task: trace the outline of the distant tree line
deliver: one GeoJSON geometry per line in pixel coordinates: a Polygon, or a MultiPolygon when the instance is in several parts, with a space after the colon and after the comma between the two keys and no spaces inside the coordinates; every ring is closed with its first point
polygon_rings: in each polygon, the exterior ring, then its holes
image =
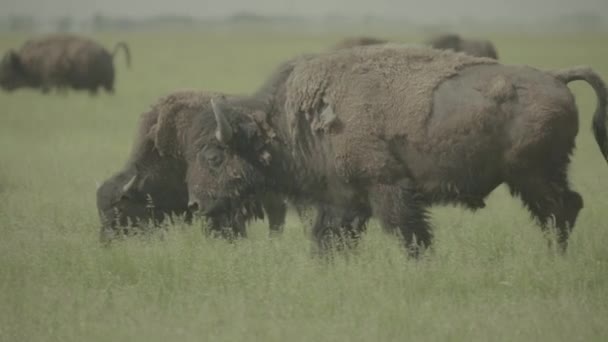
{"type": "MultiPolygon", "coordinates": [[[[329,13],[325,16],[320,18],[308,18],[291,15],[277,16],[268,16],[249,11],[239,11],[222,19],[207,19],[176,15],[162,15],[140,19],[113,16],[97,13],[90,17],[83,19],[66,16],[49,19],[42,19],[32,16],[22,15],[0,16],[0,31],[19,32],[53,31],[64,32],[80,31],[135,30],[140,30],[164,28],[170,27],[181,28],[207,27],[215,25],[231,26],[252,25],[264,26],[268,25],[313,26],[321,24],[326,28],[333,28],[357,24],[371,25],[376,24],[390,24],[392,28],[396,25],[411,27],[416,25],[407,19],[389,19],[373,16],[366,16],[358,18],[343,17],[335,13],[329,13]]],[[[584,12],[580,12],[550,19],[537,21],[528,26],[532,29],[550,31],[608,31],[608,23],[602,14],[584,12]]],[[[490,28],[498,26],[496,22],[481,22],[470,17],[454,19],[454,23],[450,25],[438,24],[441,29],[449,29],[453,26],[459,28],[470,26],[476,29],[484,26],[490,28]]],[[[521,24],[506,19],[499,25],[507,31],[511,28],[522,30],[521,24]]]]}

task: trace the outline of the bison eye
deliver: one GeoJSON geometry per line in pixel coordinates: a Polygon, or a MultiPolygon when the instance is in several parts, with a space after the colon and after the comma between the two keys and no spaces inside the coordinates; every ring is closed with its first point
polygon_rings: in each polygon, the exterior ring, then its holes
{"type": "Polygon", "coordinates": [[[222,156],[220,155],[213,155],[208,158],[209,163],[213,166],[215,167],[220,166],[223,160],[222,156]]]}
{"type": "Polygon", "coordinates": [[[224,159],[223,152],[219,149],[215,147],[207,147],[202,151],[202,155],[209,165],[213,167],[219,167],[222,163],[224,159]]]}

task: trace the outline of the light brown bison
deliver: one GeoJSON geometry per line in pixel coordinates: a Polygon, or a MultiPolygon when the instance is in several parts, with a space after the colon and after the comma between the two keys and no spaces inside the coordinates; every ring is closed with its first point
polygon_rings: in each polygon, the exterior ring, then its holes
{"type": "Polygon", "coordinates": [[[486,40],[464,39],[460,36],[456,34],[443,34],[430,39],[425,43],[434,48],[445,50],[451,50],[468,54],[472,56],[493,58],[494,59],[498,59],[498,55],[494,46],[490,41],[486,40]]]}
{"type": "Polygon", "coordinates": [[[598,99],[593,121],[593,131],[603,157],[608,160],[606,125],[606,85],[591,68],[581,67],[555,71],[542,71],[531,67],[501,65],[495,60],[428,48],[384,45],[342,50],[292,61],[281,68],[282,77],[271,77],[272,86],[265,86],[251,97],[248,109],[242,100],[235,104],[229,99],[214,99],[213,107],[217,123],[216,139],[196,146],[201,154],[200,162],[221,177],[188,178],[188,186],[203,210],[221,211],[225,204],[239,201],[241,190],[271,189],[292,197],[308,199],[317,204],[319,211],[312,233],[321,247],[327,246],[325,236],[358,236],[370,214],[380,219],[385,230],[399,234],[411,255],[418,255],[421,247],[431,245],[432,235],[426,211],[431,205],[455,202],[473,210],[485,207],[484,198],[503,182],[520,198],[544,230],[553,216],[559,245],[563,251],[583,203],[582,197],[569,186],[567,171],[578,130],[578,114],[574,97],[567,85],[571,81],[584,80],[594,88],[598,99]],[[192,190],[193,184],[202,189],[207,181],[214,185],[210,192],[192,190]]]}
{"type": "Polygon", "coordinates": [[[128,65],[130,65],[130,54],[128,46],[123,42],[117,43],[112,53],[108,52],[104,47],[89,39],[77,36],[65,34],[57,34],[27,41],[18,51],[12,50],[6,52],[0,64],[0,87],[7,91],[11,91],[23,87],[37,88],[46,94],[52,87],[62,91],[71,88],[78,90],[86,90],[95,95],[100,87],[113,94],[115,73],[113,59],[118,50],[124,51],[128,65]]]}
{"type": "MultiPolygon", "coordinates": [[[[149,225],[161,223],[166,217],[183,216],[186,222],[191,222],[192,216],[188,201],[188,190],[185,182],[187,169],[185,159],[189,144],[182,144],[187,141],[198,144],[198,139],[213,139],[215,122],[209,99],[218,94],[196,91],[177,91],[159,100],[150,110],[141,115],[138,131],[130,157],[124,168],[104,182],[97,190],[97,206],[102,224],[100,237],[103,242],[110,242],[114,237],[135,233],[149,225]],[[197,136],[190,140],[186,140],[188,131],[197,132],[197,136]]],[[[271,233],[278,233],[282,231],[286,213],[286,205],[283,198],[272,194],[262,194],[253,199],[245,206],[241,206],[222,218],[213,219],[209,227],[211,231],[227,237],[246,236],[245,224],[248,219],[263,217],[262,208],[266,211],[271,233]]]]}

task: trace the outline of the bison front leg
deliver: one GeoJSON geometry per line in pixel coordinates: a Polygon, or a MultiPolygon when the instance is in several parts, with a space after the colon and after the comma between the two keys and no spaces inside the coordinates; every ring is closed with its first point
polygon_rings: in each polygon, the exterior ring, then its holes
{"type": "Polygon", "coordinates": [[[315,208],[314,208],[308,204],[302,203],[297,201],[293,203],[293,206],[301,223],[302,223],[303,229],[302,229],[304,234],[307,234],[310,229],[314,226],[315,220],[315,208]]]}
{"type": "Polygon", "coordinates": [[[262,204],[263,208],[266,213],[268,219],[269,229],[270,236],[277,235],[282,233],[284,229],[285,221],[287,210],[287,206],[284,199],[282,197],[275,194],[266,194],[262,200],[262,204]]]}
{"type": "Polygon", "coordinates": [[[365,207],[347,206],[340,206],[324,204],[316,207],[317,214],[312,231],[312,237],[316,244],[317,251],[321,253],[325,253],[332,250],[344,250],[356,247],[361,236],[371,215],[371,211],[365,207]]]}
{"type": "Polygon", "coordinates": [[[372,206],[373,213],[380,221],[385,231],[392,233],[397,233],[403,240],[407,251],[410,256],[417,258],[423,249],[430,246],[432,242],[432,231],[428,219],[427,209],[422,197],[417,191],[413,183],[408,180],[402,180],[396,184],[388,185],[376,185],[370,191],[370,199],[372,206]]]}
{"type": "Polygon", "coordinates": [[[203,232],[207,237],[224,239],[231,242],[237,239],[247,237],[246,228],[246,223],[244,219],[241,215],[236,215],[230,219],[224,218],[209,218],[206,225],[203,226],[203,232]]]}

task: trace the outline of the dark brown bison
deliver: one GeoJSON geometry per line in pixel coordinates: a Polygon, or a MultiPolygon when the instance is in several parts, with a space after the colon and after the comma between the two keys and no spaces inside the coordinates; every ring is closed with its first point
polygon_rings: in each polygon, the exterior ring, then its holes
{"type": "Polygon", "coordinates": [[[334,45],[331,49],[336,50],[355,47],[358,46],[374,45],[381,44],[385,44],[389,41],[382,39],[372,37],[362,36],[360,37],[356,37],[346,38],[334,45]]]}
{"type": "Polygon", "coordinates": [[[584,200],[568,184],[567,170],[578,130],[578,114],[574,97],[566,85],[571,81],[584,80],[594,88],[598,99],[593,121],[593,132],[604,158],[608,160],[606,125],[606,87],[600,77],[588,67],[547,72],[526,66],[503,66],[495,60],[428,48],[386,45],[337,51],[293,61],[284,65],[270,83],[252,96],[248,108],[241,99],[237,104],[229,99],[215,99],[213,107],[217,123],[216,140],[197,145],[201,162],[219,177],[189,178],[189,187],[195,184],[202,189],[207,181],[214,185],[210,191],[193,191],[201,210],[218,212],[239,199],[241,193],[270,188],[291,197],[309,199],[320,208],[312,234],[323,248],[326,236],[358,236],[370,215],[377,217],[386,231],[399,234],[411,254],[416,256],[422,246],[430,246],[433,238],[426,211],[432,204],[455,203],[474,210],[484,207],[484,198],[503,182],[520,198],[545,231],[553,217],[559,246],[564,250],[584,200]]]}
{"type": "MultiPolygon", "coordinates": [[[[132,234],[150,224],[161,223],[166,217],[183,216],[186,222],[191,222],[192,214],[188,206],[188,189],[185,182],[187,169],[185,159],[187,145],[186,141],[197,143],[199,139],[213,139],[215,122],[209,99],[217,94],[195,91],[179,91],[162,98],[147,112],[141,115],[138,131],[130,157],[124,168],[104,182],[97,190],[97,206],[102,224],[101,235],[102,242],[109,242],[116,236],[132,234]],[[183,140],[191,127],[199,134],[191,140],[183,140]],[[212,128],[204,129],[210,124],[212,128]]],[[[262,207],[267,213],[271,233],[282,232],[286,213],[286,205],[283,198],[272,194],[263,194],[250,201],[247,206],[238,207],[239,211],[232,211],[230,215],[215,219],[210,224],[211,231],[228,237],[245,236],[245,222],[251,218],[263,218],[262,207]]]]}
{"type": "Polygon", "coordinates": [[[0,85],[4,90],[9,91],[24,87],[37,88],[46,94],[52,87],[62,91],[71,88],[78,90],[87,90],[92,94],[96,94],[99,88],[103,88],[111,94],[114,90],[114,84],[115,72],[113,62],[114,55],[121,49],[125,52],[127,65],[130,65],[130,53],[127,45],[123,42],[117,43],[112,53],[108,52],[104,47],[89,39],[77,36],[64,34],[58,34],[27,41],[18,51],[10,50],[5,54],[0,64],[0,85]]]}
{"type": "Polygon", "coordinates": [[[458,52],[463,52],[472,56],[493,58],[494,59],[498,59],[498,55],[494,46],[490,41],[486,40],[464,39],[456,34],[443,34],[430,39],[425,43],[434,48],[445,50],[452,50],[458,52]]]}

